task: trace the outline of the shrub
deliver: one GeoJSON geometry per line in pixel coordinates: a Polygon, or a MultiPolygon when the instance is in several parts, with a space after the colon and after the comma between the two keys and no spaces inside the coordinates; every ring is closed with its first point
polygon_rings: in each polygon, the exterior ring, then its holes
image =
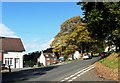
{"type": "Polygon", "coordinates": [[[64,58],[65,60],[69,58],[68,57],[67,55],[64,55],[64,58]]]}

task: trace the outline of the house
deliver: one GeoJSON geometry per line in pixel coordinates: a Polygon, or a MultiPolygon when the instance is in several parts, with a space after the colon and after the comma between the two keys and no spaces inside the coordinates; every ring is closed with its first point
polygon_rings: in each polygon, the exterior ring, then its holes
{"type": "MultiPolygon", "coordinates": [[[[110,45],[112,46],[107,46],[104,51],[105,52],[112,51],[116,51],[116,45],[110,45]]],[[[118,46],[117,49],[119,49],[118,46]]]]}
{"type": "Polygon", "coordinates": [[[74,56],[73,54],[74,58],[75,59],[79,59],[80,58],[80,54],[79,51],[75,51],[74,56]]]}
{"type": "Polygon", "coordinates": [[[43,64],[43,66],[47,66],[52,64],[57,63],[57,57],[52,53],[45,53],[41,52],[41,54],[39,58],[36,60],[41,63],[39,64],[43,64]]]}
{"type": "Polygon", "coordinates": [[[10,66],[12,68],[23,68],[23,59],[24,51],[25,51],[24,47],[20,38],[16,38],[4,37],[0,37],[0,59],[2,62],[3,65],[4,63],[6,67],[10,66]]]}
{"type": "Polygon", "coordinates": [[[69,54],[68,56],[68,60],[72,60],[72,54],[69,54]]]}

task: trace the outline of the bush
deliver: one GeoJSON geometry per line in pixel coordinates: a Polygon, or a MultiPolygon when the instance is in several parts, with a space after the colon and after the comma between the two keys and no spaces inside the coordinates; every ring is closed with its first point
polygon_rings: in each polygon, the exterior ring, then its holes
{"type": "Polygon", "coordinates": [[[24,65],[26,66],[33,67],[35,64],[35,62],[31,60],[27,61],[25,61],[24,65]]]}
{"type": "Polygon", "coordinates": [[[69,58],[68,57],[67,55],[64,55],[64,58],[65,60],[69,58]]]}
{"type": "Polygon", "coordinates": [[[37,63],[38,67],[40,67],[41,66],[40,62],[37,63]]]}
{"type": "Polygon", "coordinates": [[[95,53],[94,52],[93,57],[95,57],[99,56],[99,53],[95,53]]]}

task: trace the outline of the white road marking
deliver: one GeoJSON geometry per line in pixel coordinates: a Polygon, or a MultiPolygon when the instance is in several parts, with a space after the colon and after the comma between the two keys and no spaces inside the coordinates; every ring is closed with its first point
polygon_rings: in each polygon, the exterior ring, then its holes
{"type": "Polygon", "coordinates": [[[70,78],[65,78],[66,80],[70,78]]]}
{"type": "Polygon", "coordinates": [[[74,78],[71,79],[73,80],[77,78],[78,77],[74,77],[74,78]]]}
{"type": "Polygon", "coordinates": [[[74,81],[72,80],[68,80],[68,82],[74,81]]]}
{"type": "Polygon", "coordinates": [[[61,82],[65,81],[66,80],[61,80],[61,82]]]}
{"type": "Polygon", "coordinates": [[[88,67],[81,70],[82,71],[76,72],[76,73],[68,77],[64,78],[64,80],[61,80],[61,82],[69,80],[68,81],[72,81],[67,79],[69,79],[71,78],[73,80],[95,67],[95,65],[92,65],[88,67]],[[74,77],[75,76],[77,75],[77,77],[74,77]],[[72,78],[73,77],[73,78],[72,78]]]}
{"type": "Polygon", "coordinates": [[[79,77],[81,75],[76,75],[79,77]]]}
{"type": "Polygon", "coordinates": [[[71,77],[75,76],[73,75],[69,76],[71,77]]]}
{"type": "Polygon", "coordinates": [[[88,69],[89,70],[84,71],[78,75],[80,76],[85,73],[94,68],[95,67],[92,67],[88,69]]]}

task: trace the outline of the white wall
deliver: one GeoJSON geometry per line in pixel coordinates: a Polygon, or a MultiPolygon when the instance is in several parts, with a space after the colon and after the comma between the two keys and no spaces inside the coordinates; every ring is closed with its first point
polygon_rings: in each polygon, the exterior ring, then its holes
{"type": "Polygon", "coordinates": [[[43,53],[41,53],[39,60],[40,63],[43,63],[44,66],[46,66],[46,62],[45,57],[43,53]]]}
{"type": "Polygon", "coordinates": [[[80,57],[80,53],[77,51],[75,51],[74,55],[74,59],[79,59],[80,57]]]}
{"type": "Polygon", "coordinates": [[[13,58],[12,61],[12,63],[11,68],[15,68],[15,58],[19,58],[19,68],[23,68],[23,58],[24,52],[6,52],[8,53],[4,53],[3,56],[4,56],[3,59],[3,64],[5,64],[5,58],[13,58]]]}
{"type": "Polygon", "coordinates": [[[108,52],[108,48],[109,50],[110,51],[116,51],[116,46],[114,45],[110,45],[112,46],[107,46],[104,51],[107,52],[108,52]]]}

